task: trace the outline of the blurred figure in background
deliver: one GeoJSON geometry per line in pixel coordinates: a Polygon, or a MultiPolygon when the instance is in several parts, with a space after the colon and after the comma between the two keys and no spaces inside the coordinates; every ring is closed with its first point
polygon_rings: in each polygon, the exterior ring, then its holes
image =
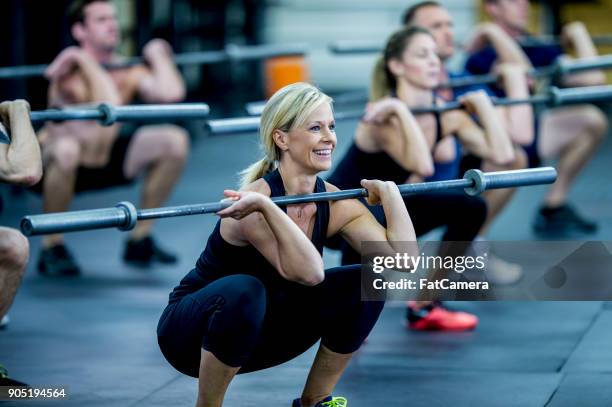
{"type": "MultiPolygon", "coordinates": [[[[537,233],[546,236],[566,236],[578,233],[594,233],[597,229],[596,223],[581,216],[566,202],[569,190],[579,172],[589,161],[607,133],[608,129],[608,119],[600,109],[592,105],[586,104],[545,110],[537,122],[535,140],[526,149],[531,167],[540,165],[541,159],[558,159],[557,165],[558,179],[551,187],[536,216],[534,228],[537,233]]],[[[522,46],[523,55],[531,62],[529,68],[547,66],[556,62],[560,58],[568,58],[561,46],[556,45],[538,44],[527,32],[529,13],[529,0],[485,0],[485,11],[496,26],[513,39],[530,39],[529,44],[522,46]]],[[[466,63],[466,69],[473,74],[482,74],[490,72],[496,65],[511,61],[508,55],[482,41],[475,40],[468,44],[468,51],[472,54],[466,63]]],[[[565,26],[562,33],[563,41],[577,58],[597,57],[597,51],[585,26],[578,21],[565,26]]],[[[605,75],[600,69],[582,73],[567,75],[561,78],[561,84],[568,87],[601,85],[605,83],[605,75]]]]}
{"type": "MultiPolygon", "coordinates": [[[[70,122],[57,124],[46,124],[41,133],[45,176],[39,186],[42,190],[45,212],[67,211],[75,193],[131,183],[140,175],[144,175],[141,203],[142,208],[158,207],[164,203],[178,181],[189,150],[188,135],[183,129],[173,125],[157,125],[139,126],[131,125],[103,127],[94,122],[70,122]]],[[[121,39],[115,6],[109,0],[76,0],[69,8],[70,32],[79,45],[64,49],[49,67],[46,74],[50,81],[49,94],[49,106],[54,107],[81,104],[106,102],[119,105],[132,102],[136,97],[147,103],[170,103],[182,101],[185,95],[185,85],[172,58],[172,48],[165,41],[157,39],[150,41],[144,48],[143,53],[146,64],[111,70],[104,69],[103,64],[121,62],[121,57],[115,52],[121,39]]],[[[160,248],[151,237],[151,221],[139,222],[127,240],[123,258],[126,262],[140,266],[148,266],[156,262],[173,264],[177,260],[176,256],[160,248]]],[[[47,235],[43,240],[43,247],[38,260],[38,270],[42,273],[60,275],[77,275],[81,270],[64,244],[62,235],[47,235]]]]}
{"type": "MultiPolygon", "coordinates": [[[[500,54],[505,56],[505,63],[499,66],[501,85],[509,98],[525,98],[529,96],[529,89],[525,72],[530,66],[529,62],[513,39],[500,28],[490,22],[477,26],[470,42],[490,44],[500,54]]],[[[455,55],[454,23],[450,12],[437,1],[423,1],[412,6],[404,12],[403,22],[405,26],[415,25],[427,29],[435,39],[439,58],[442,62],[440,83],[472,75],[468,72],[450,72],[445,64],[455,55]]],[[[530,104],[496,108],[504,120],[505,128],[515,145],[515,159],[507,166],[496,165],[490,161],[485,161],[473,154],[468,153],[461,158],[460,174],[474,167],[486,171],[515,170],[527,167],[527,158],[521,147],[531,144],[534,136],[533,125],[534,115],[530,104]]],[[[493,191],[487,191],[484,195],[488,205],[487,219],[476,238],[480,246],[485,245],[484,240],[490,226],[496,217],[510,201],[516,189],[504,189],[493,191]]],[[[490,252],[487,268],[489,277],[498,284],[511,284],[517,282],[523,274],[522,269],[518,264],[509,263],[490,252]]],[[[452,88],[441,89],[436,92],[447,100],[456,100],[469,92],[481,90],[494,97],[493,91],[486,85],[470,85],[452,88]]]]}

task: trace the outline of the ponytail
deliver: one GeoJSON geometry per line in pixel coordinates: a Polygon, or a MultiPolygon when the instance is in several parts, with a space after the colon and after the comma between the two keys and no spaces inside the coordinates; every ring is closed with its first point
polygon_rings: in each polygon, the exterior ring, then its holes
{"type": "Polygon", "coordinates": [[[266,157],[252,164],[244,170],[240,172],[241,181],[240,182],[242,188],[260,178],[264,176],[275,169],[275,165],[274,161],[268,159],[268,157],[266,157]]]}
{"type": "Polygon", "coordinates": [[[395,85],[395,80],[389,72],[387,66],[384,56],[380,56],[376,61],[371,79],[370,94],[370,101],[374,102],[388,96],[393,92],[395,85]],[[393,78],[393,85],[389,80],[393,78]]]}

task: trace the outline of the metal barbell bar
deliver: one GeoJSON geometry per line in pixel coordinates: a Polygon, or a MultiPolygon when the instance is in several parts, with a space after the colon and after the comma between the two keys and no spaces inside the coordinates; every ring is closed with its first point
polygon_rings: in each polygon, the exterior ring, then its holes
{"type": "MultiPolygon", "coordinates": [[[[383,45],[380,41],[366,40],[340,40],[331,43],[328,47],[333,54],[344,55],[369,54],[383,52],[383,45]]],[[[532,46],[551,45],[561,45],[561,38],[557,36],[547,35],[541,35],[537,36],[532,36],[520,37],[516,39],[519,44],[526,47],[532,46]]],[[[595,45],[612,45],[612,35],[592,35],[592,39],[595,45]]],[[[460,48],[464,46],[460,43],[455,43],[460,48]]]]}
{"type": "MultiPolygon", "coordinates": [[[[612,68],[612,55],[601,56],[571,60],[563,58],[559,59],[558,62],[548,66],[530,69],[527,74],[535,79],[553,77],[560,77],[564,75],[598,69],[607,69],[612,68]]],[[[452,88],[468,86],[491,84],[496,83],[499,79],[499,75],[494,73],[480,75],[474,75],[452,79],[445,83],[440,85],[440,88],[452,88]]]]}
{"type": "MultiPolygon", "coordinates": [[[[173,59],[177,65],[199,65],[269,58],[281,56],[286,56],[305,55],[308,51],[308,47],[304,44],[290,44],[284,45],[270,44],[250,46],[241,46],[233,44],[228,44],[223,50],[194,52],[182,53],[173,55],[173,59]]],[[[25,66],[0,67],[0,79],[15,79],[31,77],[42,77],[49,65],[23,65],[25,66]]],[[[115,69],[121,69],[136,65],[145,63],[144,57],[131,57],[115,63],[103,64],[104,67],[110,70],[115,69]]]]}
{"type": "MultiPolygon", "coordinates": [[[[563,75],[595,69],[607,69],[612,68],[612,55],[603,55],[594,57],[569,60],[567,59],[559,59],[558,62],[548,66],[530,69],[527,73],[534,78],[558,77],[563,75]]],[[[339,41],[330,45],[330,50],[337,54],[359,54],[380,52],[382,49],[380,45],[372,41],[339,41]]],[[[439,88],[451,88],[490,84],[496,83],[499,79],[499,75],[494,73],[475,75],[452,79],[447,82],[440,85],[439,88]]]]}
{"type": "MultiPolygon", "coordinates": [[[[493,104],[497,106],[507,106],[523,104],[544,104],[552,107],[562,105],[605,101],[612,100],[612,85],[560,89],[552,86],[546,93],[534,95],[528,98],[515,99],[505,98],[492,98],[493,104]]],[[[260,117],[253,116],[250,117],[208,120],[205,125],[209,134],[215,135],[233,133],[255,132],[259,130],[260,117]]],[[[414,114],[441,113],[452,110],[462,109],[464,107],[458,102],[454,101],[441,106],[417,107],[409,109],[414,114]]],[[[337,121],[361,118],[365,114],[362,109],[333,113],[337,121]]]]}
{"type": "MultiPolygon", "coordinates": [[[[201,103],[155,104],[116,106],[106,103],[102,103],[93,107],[68,107],[61,109],[52,109],[31,112],[30,120],[34,122],[78,120],[97,120],[103,125],[111,125],[117,122],[133,121],[162,122],[170,120],[183,120],[204,119],[209,115],[210,109],[207,104],[201,103]]],[[[0,142],[10,143],[10,139],[9,135],[0,129],[0,142]]]]}
{"type": "MultiPolygon", "coordinates": [[[[99,209],[26,216],[21,221],[21,230],[27,236],[89,230],[116,227],[121,230],[131,230],[138,221],[162,218],[216,213],[232,205],[233,201],[224,200],[218,202],[137,210],[131,202],[120,202],[115,207],[99,209]]],[[[399,185],[401,196],[463,189],[468,195],[476,195],[486,190],[553,183],[556,179],[557,174],[555,169],[551,167],[483,173],[475,169],[467,171],[462,179],[399,185]]],[[[272,201],[280,206],[312,202],[341,200],[368,197],[367,189],[361,188],[332,192],[326,192],[301,195],[274,197],[272,201]]]]}

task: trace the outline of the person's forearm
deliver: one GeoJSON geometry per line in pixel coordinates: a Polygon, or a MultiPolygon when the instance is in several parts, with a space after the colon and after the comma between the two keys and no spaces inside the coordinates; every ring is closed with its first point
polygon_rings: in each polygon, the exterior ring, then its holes
{"type": "Polygon", "coordinates": [[[308,285],[318,284],[322,279],[324,274],[323,261],[320,254],[306,235],[279,207],[275,205],[272,201],[268,200],[264,205],[261,212],[272,231],[277,242],[281,267],[287,279],[308,285]]]}
{"type": "Polygon", "coordinates": [[[31,124],[29,113],[26,103],[17,103],[10,106],[10,117],[11,143],[8,145],[2,145],[2,158],[0,158],[2,163],[1,174],[3,179],[9,182],[27,185],[32,185],[39,181],[42,174],[42,165],[41,154],[39,144],[31,124]]]}
{"type": "Polygon", "coordinates": [[[485,138],[488,146],[489,154],[489,158],[494,162],[500,164],[506,164],[514,159],[514,151],[511,140],[502,123],[498,116],[498,114],[491,102],[486,103],[481,103],[476,106],[476,113],[484,130],[485,138]]]}
{"type": "Polygon", "coordinates": [[[588,31],[584,25],[580,23],[570,23],[567,27],[564,33],[569,45],[574,50],[576,58],[585,58],[599,56],[595,45],[588,31]]]}
{"type": "Polygon", "coordinates": [[[149,62],[150,64],[152,77],[151,78],[152,83],[150,87],[151,91],[149,97],[160,102],[169,103],[180,102],[185,98],[186,90],[184,81],[172,58],[164,55],[165,56],[159,56],[149,62]]]}
{"type": "MultiPolygon", "coordinates": [[[[511,140],[518,144],[525,145],[531,144],[534,137],[534,118],[532,104],[523,104],[519,105],[509,106],[504,108],[506,120],[506,127],[511,140]]],[[[521,72],[517,72],[510,75],[503,76],[503,83],[505,92],[508,98],[513,99],[524,99],[530,97],[526,76],[521,72]]]]}
{"type": "Polygon", "coordinates": [[[105,69],[91,57],[83,52],[82,55],[77,59],[80,70],[87,84],[90,94],[91,102],[104,102],[114,104],[121,104],[121,98],[118,89],[112,78],[105,69]]]}
{"type": "Polygon", "coordinates": [[[416,240],[416,234],[404,201],[396,184],[392,182],[385,182],[386,190],[380,195],[381,203],[384,211],[387,224],[386,233],[386,237],[391,247],[395,247],[393,242],[407,242],[416,240]]]}
{"type": "Polygon", "coordinates": [[[531,69],[532,65],[529,59],[515,40],[511,38],[508,34],[495,24],[491,24],[486,31],[486,35],[491,45],[495,50],[497,54],[499,63],[513,63],[521,65],[526,69],[531,69]]]}
{"type": "MultiPolygon", "coordinates": [[[[598,56],[598,52],[590,35],[583,23],[571,23],[564,29],[564,34],[569,46],[573,49],[576,58],[580,59],[585,58],[594,58],[598,56]]],[[[605,73],[601,70],[591,70],[583,72],[567,75],[563,79],[564,86],[572,87],[587,86],[594,86],[606,84],[606,78],[605,73]]]]}
{"type": "Polygon", "coordinates": [[[401,129],[405,142],[405,146],[404,157],[406,157],[406,164],[407,168],[425,177],[432,175],[434,168],[433,158],[424,136],[420,127],[410,112],[405,108],[399,108],[394,112],[399,121],[401,129]]]}

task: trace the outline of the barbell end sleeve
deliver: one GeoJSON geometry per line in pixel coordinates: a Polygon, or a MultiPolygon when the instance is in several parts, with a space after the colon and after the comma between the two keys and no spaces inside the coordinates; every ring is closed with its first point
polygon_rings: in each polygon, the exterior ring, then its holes
{"type": "Polygon", "coordinates": [[[120,201],[115,207],[120,209],[124,211],[126,219],[125,223],[116,227],[122,231],[127,231],[132,230],[135,226],[138,220],[138,211],[134,204],[128,201],[120,201]]]}
{"type": "Polygon", "coordinates": [[[551,86],[548,91],[549,97],[550,97],[548,105],[551,107],[555,107],[559,106],[564,103],[563,91],[557,87],[553,86],[551,86]]]}
{"type": "MultiPolygon", "coordinates": [[[[474,189],[482,191],[491,189],[512,188],[535,185],[541,185],[554,183],[557,177],[556,169],[552,167],[539,167],[520,170],[499,171],[495,172],[482,173],[483,182],[479,185],[476,185],[474,189]]],[[[473,178],[475,184],[481,181],[477,180],[480,175],[467,174],[475,170],[469,170],[465,175],[473,178]]]]}
{"type": "Polygon", "coordinates": [[[565,75],[567,74],[570,69],[570,64],[567,58],[561,57],[557,59],[557,60],[554,64],[554,68],[553,79],[559,80],[560,79],[565,75]]]}
{"type": "Polygon", "coordinates": [[[90,230],[117,227],[119,228],[129,226],[133,221],[128,218],[128,210],[126,210],[127,204],[126,207],[116,207],[68,212],[25,216],[19,224],[23,233],[28,236],[90,230]]]}
{"type": "Polygon", "coordinates": [[[104,126],[110,126],[117,122],[117,114],[116,110],[114,106],[108,103],[102,103],[98,105],[97,109],[101,112],[103,117],[100,119],[100,123],[104,126]]]}
{"type": "Polygon", "coordinates": [[[33,233],[33,228],[32,223],[29,216],[25,216],[20,222],[20,229],[22,233],[26,236],[31,236],[33,233]]]}
{"type": "Polygon", "coordinates": [[[466,171],[463,178],[469,180],[473,182],[473,186],[463,189],[467,195],[474,196],[479,195],[487,189],[487,179],[485,175],[481,170],[475,169],[471,169],[466,171]]]}

